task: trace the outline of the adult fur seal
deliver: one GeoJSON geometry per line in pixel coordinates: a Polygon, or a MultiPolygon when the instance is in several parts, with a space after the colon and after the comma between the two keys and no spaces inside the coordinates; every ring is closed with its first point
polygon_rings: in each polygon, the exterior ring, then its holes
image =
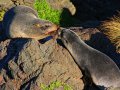
{"type": "Polygon", "coordinates": [[[18,5],[20,6],[16,6],[8,10],[5,14],[3,20],[2,26],[4,31],[3,31],[8,38],[32,38],[39,39],[37,40],[47,37],[45,36],[49,36],[49,33],[57,30],[58,26],[54,24],[53,23],[46,20],[40,20],[38,17],[38,15],[36,11],[30,7],[22,5],[18,5]]]}
{"type": "Polygon", "coordinates": [[[63,43],[68,50],[70,52],[73,57],[75,61],[78,65],[82,71],[83,73],[84,71],[85,76],[89,77],[92,81],[92,83],[93,83],[98,86],[101,90],[105,90],[102,88],[115,87],[113,88],[120,87],[120,71],[116,64],[106,55],[99,51],[89,46],[83,42],[79,36],[72,31],[67,29],[63,29],[60,33],[60,37],[63,43]]]}

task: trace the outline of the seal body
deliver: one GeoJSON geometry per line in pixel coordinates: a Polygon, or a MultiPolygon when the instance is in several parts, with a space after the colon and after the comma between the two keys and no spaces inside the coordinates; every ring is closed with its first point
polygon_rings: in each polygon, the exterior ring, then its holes
{"type": "Polygon", "coordinates": [[[106,55],[99,51],[89,46],[80,39],[79,36],[72,31],[70,30],[64,29],[60,32],[60,36],[63,43],[68,50],[71,54],[73,57],[75,61],[78,65],[82,71],[83,73],[84,71],[85,76],[86,76],[92,79],[92,82],[103,90],[105,90],[101,88],[114,87],[120,87],[120,71],[116,64],[114,63],[112,59],[111,59],[106,55]]]}
{"type": "Polygon", "coordinates": [[[46,20],[42,20],[38,18],[38,15],[36,11],[30,7],[22,5],[18,5],[20,6],[16,6],[7,11],[4,16],[3,21],[3,29],[5,30],[4,34],[5,33],[7,37],[12,38],[34,38],[39,40],[40,39],[45,38],[48,34],[50,32],[57,30],[57,25],[54,24],[46,20]]]}

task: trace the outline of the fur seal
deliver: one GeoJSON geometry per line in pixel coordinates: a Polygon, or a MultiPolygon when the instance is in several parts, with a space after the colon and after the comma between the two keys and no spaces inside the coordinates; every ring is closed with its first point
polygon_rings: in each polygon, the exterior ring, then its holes
{"type": "Polygon", "coordinates": [[[13,7],[6,12],[3,18],[2,27],[4,31],[3,31],[8,38],[33,38],[38,40],[46,37],[49,36],[49,33],[52,32],[56,31],[58,28],[58,26],[49,21],[45,20],[42,20],[38,18],[38,15],[36,11],[30,7],[22,5],[17,6],[13,7]]]}
{"type": "Polygon", "coordinates": [[[99,51],[89,46],[82,40],[79,37],[76,33],[68,29],[64,29],[59,32],[59,36],[61,39],[63,43],[68,50],[70,52],[74,59],[77,64],[80,68],[84,74],[82,75],[84,75],[92,80],[92,83],[98,86],[100,90],[106,90],[104,89],[110,87],[117,88],[115,87],[120,87],[120,71],[116,64],[113,61],[113,60],[106,55],[99,51]]]}

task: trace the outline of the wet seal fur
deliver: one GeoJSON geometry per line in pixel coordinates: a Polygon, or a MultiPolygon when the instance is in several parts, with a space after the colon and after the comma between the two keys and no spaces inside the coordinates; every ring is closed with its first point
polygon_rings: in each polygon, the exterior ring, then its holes
{"type": "Polygon", "coordinates": [[[116,64],[114,63],[112,59],[111,59],[106,55],[99,51],[89,46],[81,40],[81,38],[76,34],[72,31],[68,29],[64,29],[59,33],[60,35],[60,37],[63,43],[68,50],[71,54],[73,57],[75,61],[82,71],[83,75],[86,75],[84,76],[90,79],[88,80],[91,80],[93,84],[97,85],[98,86],[100,90],[106,90],[104,89],[110,87],[117,88],[115,87],[120,87],[120,71],[116,64]]]}
{"type": "Polygon", "coordinates": [[[38,40],[47,37],[45,36],[49,36],[49,33],[52,32],[56,31],[58,27],[58,26],[49,21],[40,19],[39,20],[38,15],[36,11],[30,7],[22,5],[17,6],[13,7],[6,12],[3,19],[2,26],[4,34],[9,38],[33,38],[38,40]]]}

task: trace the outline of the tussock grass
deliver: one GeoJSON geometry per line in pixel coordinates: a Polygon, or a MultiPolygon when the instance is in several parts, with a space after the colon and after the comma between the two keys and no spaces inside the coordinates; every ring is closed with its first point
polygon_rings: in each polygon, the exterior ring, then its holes
{"type": "Polygon", "coordinates": [[[100,27],[101,31],[107,36],[116,47],[117,52],[119,52],[120,54],[120,11],[118,15],[113,17],[108,20],[104,21],[100,27]]]}

